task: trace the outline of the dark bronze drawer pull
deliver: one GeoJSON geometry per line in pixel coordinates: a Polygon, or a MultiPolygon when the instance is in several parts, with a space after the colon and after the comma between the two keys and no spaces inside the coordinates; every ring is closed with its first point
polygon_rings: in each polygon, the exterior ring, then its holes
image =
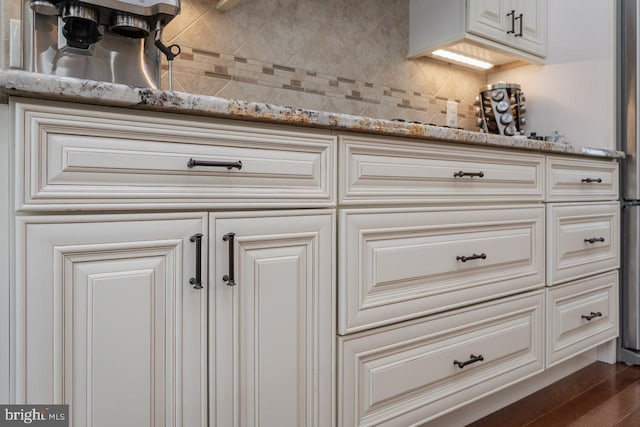
{"type": "Polygon", "coordinates": [[[600,178],[585,178],[581,180],[581,182],[586,183],[602,183],[602,179],[600,178]]]}
{"type": "Polygon", "coordinates": [[[201,276],[202,272],[202,240],[203,234],[197,233],[190,237],[190,241],[196,243],[196,257],[195,277],[191,277],[188,282],[196,289],[203,289],[201,276]]]}
{"type": "Polygon", "coordinates": [[[484,357],[482,355],[474,356],[472,353],[469,360],[462,362],[460,362],[456,360],[452,363],[462,369],[466,366],[480,361],[484,361],[484,357]]]}
{"type": "Polygon", "coordinates": [[[229,250],[228,256],[229,266],[228,274],[223,276],[223,281],[225,281],[227,286],[235,286],[236,284],[234,277],[234,243],[235,233],[228,233],[223,236],[223,241],[228,241],[229,242],[228,246],[229,250]]]}
{"type": "Polygon", "coordinates": [[[507,34],[515,34],[515,10],[511,10],[511,12],[505,15],[508,17],[511,17],[511,30],[506,31],[507,34]]]}
{"type": "Polygon", "coordinates": [[[466,262],[470,260],[479,259],[486,259],[487,257],[485,253],[479,254],[475,254],[475,253],[471,256],[456,256],[456,259],[457,261],[466,262]]]}
{"type": "Polygon", "coordinates": [[[514,21],[517,20],[519,20],[520,27],[519,29],[519,33],[515,34],[514,33],[514,37],[522,37],[523,35],[523,15],[521,12],[518,17],[515,17],[514,21]]]}
{"type": "Polygon", "coordinates": [[[599,312],[592,312],[588,315],[582,315],[581,318],[588,320],[586,321],[590,321],[593,319],[597,317],[601,317],[603,313],[599,312]]]}
{"type": "Polygon", "coordinates": [[[211,161],[206,161],[196,160],[192,158],[188,161],[187,167],[192,168],[197,166],[220,167],[225,167],[228,169],[237,168],[238,170],[242,169],[242,162],[240,161],[233,162],[211,161]]]}
{"type": "Polygon", "coordinates": [[[603,237],[599,237],[601,238],[594,238],[584,239],[584,242],[587,243],[593,244],[597,242],[605,242],[605,238],[603,237]]]}
{"type": "Polygon", "coordinates": [[[458,171],[453,174],[454,177],[462,177],[466,176],[473,177],[480,177],[480,178],[484,177],[484,173],[482,171],[478,172],[470,172],[458,171]]]}

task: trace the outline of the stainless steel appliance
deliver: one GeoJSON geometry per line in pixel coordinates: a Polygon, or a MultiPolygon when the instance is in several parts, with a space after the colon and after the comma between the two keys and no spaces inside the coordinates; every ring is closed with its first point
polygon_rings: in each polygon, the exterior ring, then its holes
{"type": "Polygon", "coordinates": [[[626,155],[621,167],[622,197],[622,252],[621,291],[621,333],[618,356],[619,360],[634,364],[640,364],[640,156],[640,135],[639,131],[640,117],[640,95],[638,83],[640,83],[640,28],[639,24],[640,0],[623,0],[618,3],[619,52],[618,59],[619,75],[618,92],[620,120],[617,124],[619,149],[625,151],[626,155]]]}
{"type": "Polygon", "coordinates": [[[523,135],[526,122],[525,116],[526,108],[524,104],[525,97],[521,90],[520,85],[511,83],[497,83],[492,85],[488,85],[476,98],[475,103],[475,113],[477,117],[476,125],[485,132],[509,136],[519,135],[523,135]]]}
{"type": "Polygon", "coordinates": [[[160,41],[162,28],[180,12],[179,0],[84,0],[80,2],[65,0],[31,0],[24,2],[23,14],[24,42],[24,69],[33,72],[121,83],[145,87],[159,87],[161,49],[166,47],[160,41]]]}

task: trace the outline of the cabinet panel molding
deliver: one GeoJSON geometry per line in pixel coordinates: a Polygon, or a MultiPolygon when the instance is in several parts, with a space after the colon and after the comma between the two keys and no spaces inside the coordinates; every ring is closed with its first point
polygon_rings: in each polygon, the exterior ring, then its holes
{"type": "Polygon", "coordinates": [[[76,105],[22,100],[14,104],[16,127],[16,206],[18,210],[98,210],[168,208],[256,207],[331,206],[335,203],[335,138],[327,132],[315,131],[305,132],[238,122],[176,118],[179,116],[132,115],[117,109],[80,108],[76,105]],[[242,162],[236,167],[193,166],[192,160],[212,162],[242,162]]]}
{"type": "Polygon", "coordinates": [[[339,402],[343,403],[339,410],[339,426],[396,426],[419,425],[540,372],[544,369],[544,296],[542,290],[519,295],[369,331],[362,332],[339,338],[339,402]],[[455,362],[472,361],[477,360],[461,368],[455,362]]]}
{"type": "Polygon", "coordinates": [[[194,275],[195,249],[189,239],[192,234],[206,233],[205,214],[194,213],[163,215],[118,215],[17,217],[16,245],[18,249],[15,292],[15,401],[19,403],[42,404],[69,404],[75,425],[97,426],[102,425],[206,426],[207,421],[206,383],[207,289],[195,290],[189,283],[189,277],[194,275]]]}
{"type": "Polygon", "coordinates": [[[210,342],[210,366],[216,367],[210,379],[211,422],[218,426],[288,425],[325,427],[334,424],[335,278],[335,264],[332,243],[335,236],[335,219],[333,211],[292,211],[212,213],[210,217],[211,243],[211,298],[210,329],[213,333],[210,342]],[[230,274],[230,243],[222,238],[228,233],[235,233],[233,241],[233,269],[235,285],[230,287],[222,277],[230,274]]]}
{"type": "Polygon", "coordinates": [[[544,286],[544,210],[542,206],[519,206],[508,205],[497,207],[464,207],[375,209],[342,209],[339,218],[339,333],[344,334],[405,320],[544,286]]]}

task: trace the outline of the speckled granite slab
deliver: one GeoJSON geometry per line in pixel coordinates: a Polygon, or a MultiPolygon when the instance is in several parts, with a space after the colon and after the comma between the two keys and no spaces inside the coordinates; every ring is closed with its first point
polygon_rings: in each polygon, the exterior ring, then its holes
{"type": "Polygon", "coordinates": [[[21,71],[3,70],[0,74],[0,94],[5,98],[9,96],[19,96],[42,99],[51,99],[98,105],[113,106],[216,117],[318,127],[340,130],[443,141],[468,144],[520,149],[608,158],[624,158],[624,152],[583,147],[567,144],[530,140],[523,137],[506,137],[497,135],[418,124],[402,123],[372,118],[302,109],[179,92],[133,87],[125,85],[70,78],[64,78],[21,71]]]}

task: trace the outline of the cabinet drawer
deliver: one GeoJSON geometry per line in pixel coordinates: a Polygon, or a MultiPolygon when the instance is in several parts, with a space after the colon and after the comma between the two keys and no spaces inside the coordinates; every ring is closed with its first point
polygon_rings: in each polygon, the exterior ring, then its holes
{"type": "Polygon", "coordinates": [[[547,347],[546,365],[550,367],[578,354],[612,339],[618,337],[618,272],[614,271],[568,284],[548,289],[546,297],[547,317],[546,327],[547,347]]]}
{"type": "Polygon", "coordinates": [[[339,426],[399,426],[417,425],[520,381],[543,370],[544,297],[542,290],[495,301],[390,327],[339,338],[339,406],[339,426]],[[472,361],[472,355],[484,359],[460,368],[454,362],[472,361]]]}
{"type": "Polygon", "coordinates": [[[339,139],[340,159],[340,204],[388,203],[419,203],[445,201],[457,203],[475,201],[527,201],[543,199],[543,156],[534,154],[522,154],[493,149],[469,147],[457,144],[444,144],[344,135],[339,139]],[[469,173],[483,176],[468,176],[469,173]]]}
{"type": "Polygon", "coordinates": [[[552,285],[614,269],[619,267],[619,238],[620,232],[619,205],[616,201],[609,203],[559,204],[547,204],[547,284],[552,285]]]}
{"type": "Polygon", "coordinates": [[[492,208],[457,208],[349,209],[341,210],[339,218],[339,333],[344,334],[387,324],[544,286],[544,207],[501,206],[492,208]]]}
{"type": "Polygon", "coordinates": [[[552,201],[609,200],[618,200],[619,182],[618,162],[605,160],[591,160],[549,156],[547,160],[547,200],[552,201]]]}
{"type": "Polygon", "coordinates": [[[184,119],[171,114],[125,113],[120,109],[100,109],[57,103],[34,104],[20,102],[15,104],[17,127],[16,137],[17,159],[17,208],[22,209],[119,209],[159,207],[201,207],[326,206],[334,204],[335,142],[329,132],[309,131],[304,133],[245,123],[194,118],[184,119]],[[242,162],[241,168],[189,166],[190,159],[221,162],[242,162]]]}

